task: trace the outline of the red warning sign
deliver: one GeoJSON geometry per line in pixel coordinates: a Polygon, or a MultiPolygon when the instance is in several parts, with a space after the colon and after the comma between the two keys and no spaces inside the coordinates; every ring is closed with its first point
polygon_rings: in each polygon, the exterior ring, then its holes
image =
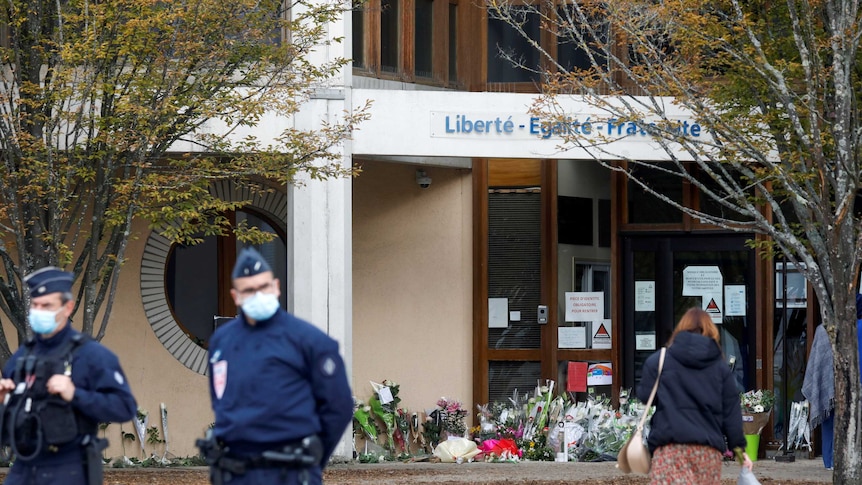
{"type": "Polygon", "coordinates": [[[723,319],[722,315],[721,310],[716,302],[714,298],[710,297],[709,301],[704,310],[709,314],[715,324],[721,324],[723,319]]]}
{"type": "Polygon", "coordinates": [[[711,298],[705,309],[706,312],[720,314],[721,312],[714,298],[711,298]]]}
{"type": "Polygon", "coordinates": [[[610,336],[604,325],[605,324],[600,324],[599,328],[598,329],[595,333],[594,338],[598,337],[599,338],[610,338],[610,336]]]}
{"type": "Polygon", "coordinates": [[[592,348],[597,349],[611,349],[611,321],[607,319],[593,323],[594,330],[592,334],[592,348]]]}

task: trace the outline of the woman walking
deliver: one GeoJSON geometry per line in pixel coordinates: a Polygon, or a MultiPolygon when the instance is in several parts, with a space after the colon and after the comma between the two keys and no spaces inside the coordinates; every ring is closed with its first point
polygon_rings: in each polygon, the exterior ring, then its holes
{"type": "MultiPolygon", "coordinates": [[[[722,456],[725,450],[739,448],[743,457],[743,466],[751,470],[753,465],[745,451],[746,441],[742,428],[740,400],[734,375],[723,359],[719,343],[719,332],[710,315],[697,307],[688,310],[679,321],[667,344],[667,352],[655,400],[656,410],[651,419],[648,446],[653,455],[650,473],[651,485],[694,484],[721,484],[722,456]]],[[[636,395],[643,403],[647,400],[655,382],[658,368],[659,351],[646,360],[636,395]]]]}

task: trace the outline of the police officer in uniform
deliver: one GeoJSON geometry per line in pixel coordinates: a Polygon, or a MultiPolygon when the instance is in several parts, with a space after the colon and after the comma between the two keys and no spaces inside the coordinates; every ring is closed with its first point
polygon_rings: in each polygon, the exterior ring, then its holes
{"type": "Polygon", "coordinates": [[[282,310],[279,302],[280,286],[269,265],[254,248],[246,248],[239,255],[232,273],[233,286],[231,294],[241,314],[218,328],[209,341],[210,391],[215,420],[210,439],[197,442],[211,466],[211,480],[214,485],[289,484],[322,484],[322,471],[352,418],[353,399],[337,342],[316,327],[282,310]]]}
{"type": "Polygon", "coordinates": [[[102,452],[108,442],[97,437],[98,422],[129,422],[135,415],[137,406],[117,357],[104,346],[72,328],[69,318],[75,307],[72,292],[73,274],[54,267],[45,267],[27,276],[24,280],[30,292],[29,323],[35,336],[19,347],[5,366],[0,381],[0,398],[5,403],[2,407],[2,440],[14,453],[14,463],[3,485],[102,485],[102,452]]]}

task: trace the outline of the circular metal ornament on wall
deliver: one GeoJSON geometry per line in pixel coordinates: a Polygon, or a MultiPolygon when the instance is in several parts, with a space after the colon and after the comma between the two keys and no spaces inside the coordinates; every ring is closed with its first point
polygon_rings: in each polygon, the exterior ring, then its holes
{"type": "MultiPolygon", "coordinates": [[[[150,233],[145,246],[141,264],[140,287],[141,297],[147,319],[158,339],[171,354],[186,367],[199,374],[206,375],[208,371],[207,358],[207,350],[198,345],[183,329],[176,320],[170,306],[166,292],[165,271],[173,243],[155,230],[150,233]]],[[[287,207],[287,194],[282,190],[255,191],[228,181],[213,184],[210,190],[212,194],[225,201],[232,202],[247,200],[252,201],[248,206],[268,215],[286,233],[287,207]]]]}

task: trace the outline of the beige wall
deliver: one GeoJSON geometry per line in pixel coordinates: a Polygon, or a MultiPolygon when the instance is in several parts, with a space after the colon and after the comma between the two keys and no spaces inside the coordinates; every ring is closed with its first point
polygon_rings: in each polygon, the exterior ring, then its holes
{"type": "MultiPolygon", "coordinates": [[[[127,261],[123,268],[107,334],[102,342],[117,354],[129,380],[130,385],[139,407],[149,412],[149,426],[161,427],[159,412],[160,403],[165,403],[168,417],[168,442],[169,452],[179,457],[196,456],[198,452],[194,442],[214,420],[210,405],[207,378],[187,368],[171,355],[154,333],[146,317],[141,298],[140,265],[148,232],[145,224],[138,224],[135,228],[139,237],[130,240],[126,255],[127,261]]],[[[119,426],[113,423],[106,432],[112,443],[107,456],[121,456],[123,452],[120,446],[119,426]]],[[[141,456],[140,444],[137,440],[125,444],[126,456],[141,456]]],[[[134,432],[134,426],[130,422],[123,424],[123,431],[134,432]]],[[[153,449],[152,445],[145,444],[148,451],[153,449]]],[[[159,454],[164,450],[160,444],[159,454]]]]}
{"type": "Polygon", "coordinates": [[[392,380],[400,385],[401,407],[414,412],[432,408],[441,396],[462,401],[470,412],[469,423],[475,413],[472,404],[472,231],[471,176],[470,170],[380,162],[359,162],[363,171],[353,182],[353,390],[355,396],[365,401],[372,395],[371,381],[392,380]],[[420,167],[433,179],[430,188],[422,189],[416,184],[416,171],[420,167]]]}

